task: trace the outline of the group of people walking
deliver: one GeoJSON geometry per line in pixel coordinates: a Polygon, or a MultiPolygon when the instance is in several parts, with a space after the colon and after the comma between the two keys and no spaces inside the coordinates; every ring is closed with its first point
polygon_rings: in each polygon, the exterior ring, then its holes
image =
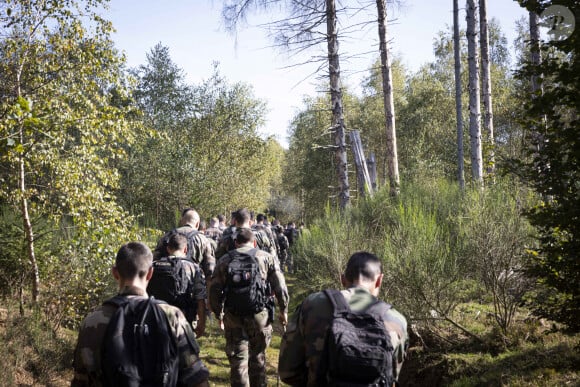
{"type": "MultiPolygon", "coordinates": [[[[255,220],[247,209],[242,208],[232,213],[229,227],[223,217],[212,218],[207,229],[200,225],[200,216],[194,208],[187,208],[182,213],[179,227],[166,233],[153,251],[141,242],[126,243],[118,251],[112,273],[119,287],[118,294],[88,315],[82,322],[75,351],[73,386],[208,386],[211,379],[196,338],[204,335],[208,313],[213,313],[225,335],[225,350],[230,366],[230,382],[232,386],[267,386],[265,353],[272,339],[276,305],[279,323],[285,328],[279,355],[278,374],[283,382],[294,386],[361,385],[391,386],[397,380],[408,344],[406,320],[399,312],[377,298],[383,279],[381,260],[371,253],[359,252],[351,256],[342,277],[343,291],[329,289],[309,295],[288,320],[289,297],[283,270],[293,270],[287,233],[277,222],[268,223],[266,217],[260,213],[255,220]]],[[[294,242],[299,232],[289,224],[294,242]]]]}

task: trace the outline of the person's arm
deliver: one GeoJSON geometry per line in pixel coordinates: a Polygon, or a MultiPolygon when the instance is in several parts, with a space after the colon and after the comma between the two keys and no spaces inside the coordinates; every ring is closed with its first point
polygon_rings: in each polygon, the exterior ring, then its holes
{"type": "Polygon", "coordinates": [[[281,342],[280,347],[278,366],[278,373],[282,381],[287,384],[294,386],[306,386],[308,376],[306,364],[305,341],[300,326],[302,319],[302,306],[298,306],[287,326],[281,342]]]}
{"type": "Polygon", "coordinates": [[[197,311],[197,325],[195,331],[197,337],[203,336],[205,332],[206,322],[206,304],[205,300],[198,300],[197,311]]]}
{"type": "Polygon", "coordinates": [[[214,249],[209,239],[210,238],[205,238],[203,242],[204,242],[203,255],[201,263],[203,264],[202,268],[205,274],[206,278],[211,278],[215,269],[216,263],[216,258],[214,249]]]}
{"type": "Polygon", "coordinates": [[[268,267],[268,280],[270,284],[271,288],[275,295],[277,300],[280,311],[279,319],[282,324],[286,325],[287,321],[287,317],[289,300],[289,296],[284,276],[281,270],[277,259],[270,255],[270,259],[267,261],[268,267]]]}
{"type": "Polygon", "coordinates": [[[393,362],[393,374],[396,381],[400,373],[405,358],[408,345],[407,322],[404,316],[394,309],[388,309],[384,323],[387,330],[391,338],[391,343],[394,347],[393,362]]]}
{"type": "Polygon", "coordinates": [[[218,320],[223,320],[224,299],[224,295],[223,290],[225,282],[225,271],[227,267],[227,262],[225,262],[224,258],[219,259],[212,277],[209,283],[209,291],[208,296],[210,308],[211,312],[213,312],[218,320]]]}
{"type": "Polygon", "coordinates": [[[193,386],[208,386],[209,371],[199,357],[199,348],[192,328],[181,311],[177,308],[171,308],[171,313],[168,314],[171,327],[177,339],[179,363],[178,385],[193,386]]]}

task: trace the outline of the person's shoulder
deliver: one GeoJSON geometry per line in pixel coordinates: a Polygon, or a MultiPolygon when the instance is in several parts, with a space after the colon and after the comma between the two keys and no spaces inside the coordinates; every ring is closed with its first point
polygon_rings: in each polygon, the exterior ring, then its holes
{"type": "Polygon", "coordinates": [[[389,321],[397,323],[405,327],[407,326],[407,321],[403,314],[398,311],[392,307],[391,307],[386,311],[385,316],[385,321],[389,321]]]}
{"type": "Polygon", "coordinates": [[[106,326],[114,313],[116,308],[111,305],[100,305],[93,311],[86,316],[83,320],[81,326],[81,330],[94,329],[98,328],[101,326],[106,326]]]}
{"type": "Polygon", "coordinates": [[[157,305],[165,314],[168,319],[170,327],[178,327],[176,326],[187,324],[187,321],[183,313],[179,308],[169,304],[165,302],[158,302],[157,305]]]}

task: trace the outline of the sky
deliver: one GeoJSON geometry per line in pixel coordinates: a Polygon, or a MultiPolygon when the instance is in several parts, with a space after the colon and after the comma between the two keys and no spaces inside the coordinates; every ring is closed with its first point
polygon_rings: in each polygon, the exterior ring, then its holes
{"type": "MultiPolygon", "coordinates": [[[[117,48],[125,53],[128,67],[135,67],[146,63],[146,55],[158,42],[168,47],[171,58],[186,73],[186,81],[191,84],[198,84],[212,76],[214,62],[219,62],[219,71],[231,84],[241,82],[253,87],[254,97],[266,101],[268,108],[265,126],[259,130],[265,135],[273,135],[284,147],[288,146],[287,130],[293,116],[301,109],[304,96],[315,96],[321,80],[312,74],[314,66],[295,66],[303,58],[291,56],[272,47],[272,42],[260,25],[273,17],[269,15],[259,14],[248,17],[246,25],[241,27],[236,36],[226,32],[221,19],[221,0],[110,0],[109,7],[102,15],[112,22],[116,30],[113,38],[117,48]]],[[[452,0],[405,0],[399,9],[388,8],[388,32],[391,39],[390,53],[401,57],[410,71],[415,71],[422,65],[434,59],[432,44],[436,33],[452,25],[452,0]]],[[[343,56],[340,66],[344,85],[355,91],[371,65],[378,57],[378,37],[376,23],[372,23],[365,28],[359,28],[340,43],[339,54],[343,56]]],[[[511,46],[515,37],[515,21],[528,14],[513,0],[488,0],[488,18],[496,17],[511,46]]],[[[460,0],[460,24],[465,27],[464,1],[460,0]]],[[[310,51],[309,55],[325,55],[325,46],[318,51],[310,51]]],[[[339,30],[346,30],[349,26],[339,21],[339,30]]]]}

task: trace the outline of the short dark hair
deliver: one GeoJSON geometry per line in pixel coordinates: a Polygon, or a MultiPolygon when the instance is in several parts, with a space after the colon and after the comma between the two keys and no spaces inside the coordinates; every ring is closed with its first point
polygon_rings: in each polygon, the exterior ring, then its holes
{"type": "Polygon", "coordinates": [[[218,216],[217,214],[217,218],[219,222],[224,222],[225,220],[225,216],[223,214],[219,214],[218,216]]]}
{"type": "Polygon", "coordinates": [[[115,262],[115,266],[120,276],[124,279],[144,278],[152,264],[153,259],[153,255],[148,246],[140,242],[130,242],[122,245],[116,256],[115,262]]]}
{"type": "Polygon", "coordinates": [[[242,225],[246,223],[250,220],[251,216],[250,213],[247,208],[241,208],[236,211],[232,214],[232,218],[233,218],[236,225],[242,225]]]}
{"type": "Polygon", "coordinates": [[[181,251],[185,246],[187,246],[188,241],[186,236],[182,234],[178,233],[174,233],[176,234],[171,235],[168,241],[167,242],[167,247],[168,253],[171,252],[181,251]]]}
{"type": "Polygon", "coordinates": [[[257,222],[260,222],[265,220],[266,218],[266,216],[265,215],[260,213],[261,214],[258,214],[256,218],[257,222]]]}
{"type": "Polygon", "coordinates": [[[378,275],[382,273],[382,264],[380,259],[375,255],[371,253],[363,251],[355,253],[349,258],[344,275],[349,282],[353,282],[357,280],[361,277],[366,280],[375,280],[378,275]]]}
{"type": "Polygon", "coordinates": [[[234,235],[234,240],[239,244],[244,244],[250,242],[254,240],[254,234],[251,229],[247,228],[237,228],[234,235]]]}

